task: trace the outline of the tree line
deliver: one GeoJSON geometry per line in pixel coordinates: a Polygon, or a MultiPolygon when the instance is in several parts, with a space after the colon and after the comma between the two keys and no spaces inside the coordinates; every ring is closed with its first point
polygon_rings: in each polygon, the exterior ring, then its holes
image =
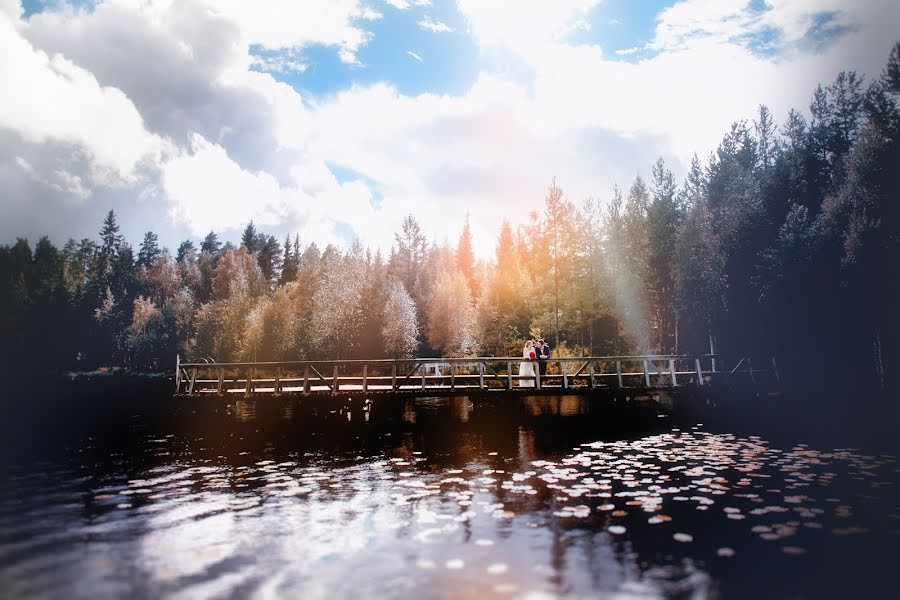
{"type": "Polygon", "coordinates": [[[896,388],[900,369],[900,332],[895,315],[900,299],[900,51],[896,44],[881,76],[870,83],[853,71],[815,89],[807,115],[794,109],[779,126],[765,105],[752,120],[735,122],[708,159],[694,157],[685,180],[679,183],[661,158],[652,166],[648,180],[639,176],[625,189],[614,188],[609,197],[572,202],[555,181],[548,187],[543,208],[522,225],[500,224],[494,256],[476,261],[468,219],[456,245],[430,243],[413,214],[405,218],[387,257],[355,242],[346,250],[289,237],[282,242],[248,224],[238,245],[221,242],[216,233],[180,243],[174,255],[148,231],[136,250],[122,238],[112,210],[103,222],[98,239],[70,240],[59,249],[44,236],[32,248],[25,239],[0,248],[4,366],[14,369],[36,363],[57,371],[119,365],[147,371],[172,368],[175,356],[237,360],[404,357],[416,355],[517,355],[525,339],[543,335],[558,354],[690,353],[707,352],[777,355],[787,370],[825,373],[834,368],[873,388],[896,388]]]}

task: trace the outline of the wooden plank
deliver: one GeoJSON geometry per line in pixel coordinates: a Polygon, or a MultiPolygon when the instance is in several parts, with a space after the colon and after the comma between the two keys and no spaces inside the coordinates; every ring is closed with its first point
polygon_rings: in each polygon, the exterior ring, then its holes
{"type": "MultiPolygon", "coordinates": [[[[736,372],[738,368],[742,365],[745,360],[745,358],[741,358],[740,360],[731,372],[732,376],[736,372]]],[[[723,370],[725,370],[724,367],[723,370]]]]}
{"type": "Polygon", "coordinates": [[[188,395],[192,395],[193,393],[195,383],[197,375],[197,370],[195,367],[191,372],[188,390],[188,395]]]}
{"type": "Polygon", "coordinates": [[[669,367],[671,378],[671,383],[673,387],[677,386],[677,382],[675,366],[675,359],[669,359],[669,367]]]}
{"type": "Polygon", "coordinates": [[[618,387],[620,388],[624,387],[623,384],[623,379],[621,367],[621,361],[617,360],[616,363],[616,372],[618,383],[618,387]]]}

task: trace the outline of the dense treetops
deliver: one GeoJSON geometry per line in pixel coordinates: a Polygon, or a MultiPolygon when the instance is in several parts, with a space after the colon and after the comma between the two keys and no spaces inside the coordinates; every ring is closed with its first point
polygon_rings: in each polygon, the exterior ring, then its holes
{"type": "Polygon", "coordinates": [[[696,157],[680,186],[661,158],[651,168],[649,181],[638,176],[625,192],[614,187],[609,198],[572,203],[555,181],[548,188],[544,209],[518,228],[499,222],[495,256],[477,261],[468,220],[456,247],[430,244],[413,214],[405,218],[388,257],[353,244],[347,251],[287,237],[282,243],[248,223],[238,247],[220,242],[216,233],[181,243],[174,257],[147,231],[135,257],[110,210],[97,240],[70,240],[59,250],[44,237],[32,248],[25,239],[0,249],[6,366],[41,357],[49,368],[80,369],[119,364],[141,369],[167,369],[176,355],[249,360],[321,358],[493,355],[517,355],[524,339],[542,334],[558,353],[691,352],[765,352],[806,367],[833,356],[877,386],[896,385],[900,339],[896,318],[900,261],[900,47],[898,43],[881,78],[868,83],[851,71],[814,90],[808,117],[794,110],[779,127],[764,105],[752,122],[736,122],[705,163],[696,157]]]}

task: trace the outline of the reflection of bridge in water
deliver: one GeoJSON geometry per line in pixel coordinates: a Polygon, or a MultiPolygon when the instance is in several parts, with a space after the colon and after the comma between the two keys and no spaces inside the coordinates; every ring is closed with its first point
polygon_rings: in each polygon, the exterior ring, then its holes
{"type": "Polygon", "coordinates": [[[519,376],[520,357],[435,358],[217,363],[209,359],[193,362],[176,362],[176,396],[282,396],[315,397],[342,396],[365,398],[387,395],[408,397],[445,396],[546,395],[651,396],[660,392],[675,393],[684,390],[701,390],[706,386],[723,387],[732,383],[770,388],[778,385],[778,372],[774,358],[767,361],[763,369],[746,356],[731,360],[719,355],[660,355],[552,358],[546,361],[546,374],[541,374],[534,360],[535,375],[519,376]]]}

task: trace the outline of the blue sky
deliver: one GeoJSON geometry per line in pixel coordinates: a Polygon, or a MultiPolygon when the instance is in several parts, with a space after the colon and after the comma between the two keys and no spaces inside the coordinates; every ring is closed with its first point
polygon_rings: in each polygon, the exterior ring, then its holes
{"type": "Polygon", "coordinates": [[[354,238],[387,251],[404,215],[415,214],[431,238],[454,242],[469,213],[479,253],[490,254],[502,219],[518,224],[541,207],[547,186],[555,178],[571,201],[609,197],[614,184],[625,189],[660,156],[680,179],[694,153],[707,157],[734,120],[752,119],[763,102],[781,122],[791,108],[805,108],[816,84],[829,82],[842,69],[855,69],[870,78],[877,76],[898,36],[899,8],[893,0],[459,0],[154,0],[130,1],[0,0],[0,72],[7,89],[0,99],[0,187],[6,191],[0,238],[91,236],[110,207],[121,213],[124,233],[136,241],[150,227],[170,246],[213,229],[234,240],[249,219],[278,237],[293,231],[312,242],[346,244],[354,238]]]}

